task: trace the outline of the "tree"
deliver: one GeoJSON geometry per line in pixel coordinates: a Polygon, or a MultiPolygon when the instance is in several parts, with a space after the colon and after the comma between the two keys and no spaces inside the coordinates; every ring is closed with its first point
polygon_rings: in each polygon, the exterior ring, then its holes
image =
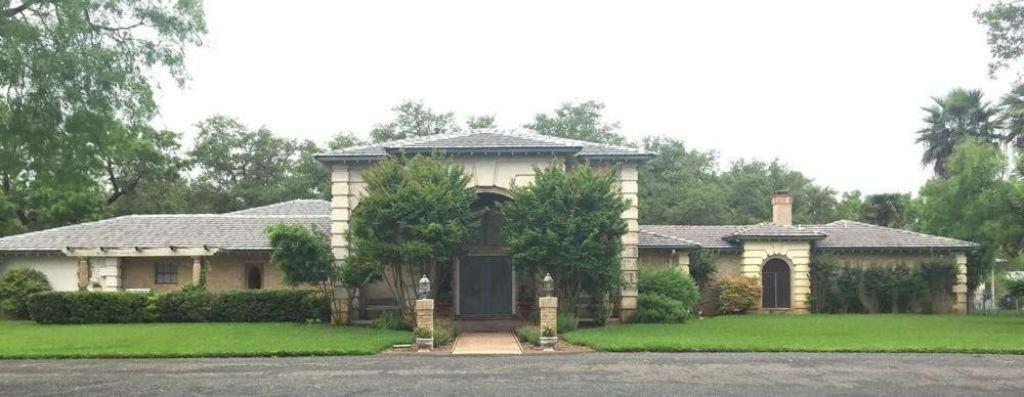
{"type": "Polygon", "coordinates": [[[991,4],[986,8],[977,9],[974,14],[979,23],[985,26],[987,30],[987,40],[991,54],[994,59],[989,65],[989,72],[992,74],[1024,56],[1024,4],[1015,0],[1000,0],[991,4]]]}
{"type": "Polygon", "coordinates": [[[996,255],[1016,254],[1021,250],[1024,239],[1024,210],[1020,180],[1016,178],[1006,179],[1007,158],[1003,152],[987,142],[967,140],[956,146],[949,159],[947,177],[932,178],[922,187],[916,204],[920,209],[920,216],[913,228],[918,231],[976,242],[982,246],[969,257],[968,276],[968,287],[973,290],[987,273],[996,255]]]}
{"type": "Polygon", "coordinates": [[[478,129],[495,128],[495,115],[483,115],[481,116],[469,116],[467,119],[467,125],[469,129],[478,129]]]}
{"type": "Polygon", "coordinates": [[[328,238],[325,233],[296,224],[287,224],[281,223],[266,227],[266,233],[270,243],[271,251],[270,262],[280,270],[283,276],[282,281],[286,284],[294,286],[305,284],[317,286],[321,294],[328,298],[332,306],[332,319],[338,323],[340,309],[337,305],[334,292],[339,278],[338,269],[334,264],[333,256],[328,238]]]}
{"type": "Polygon", "coordinates": [[[375,142],[382,142],[421,136],[426,136],[460,131],[453,113],[434,113],[431,109],[426,107],[422,101],[406,101],[391,109],[395,114],[394,120],[376,126],[370,133],[371,139],[375,142]]]}
{"type": "Polygon", "coordinates": [[[45,275],[39,271],[34,269],[29,269],[15,268],[4,272],[0,278],[0,311],[5,311],[13,314],[18,319],[29,319],[28,298],[31,294],[39,292],[50,291],[51,287],[45,275]]]}
{"type": "Polygon", "coordinates": [[[580,315],[575,299],[585,295],[602,302],[621,284],[620,256],[622,248],[621,237],[626,233],[626,222],[620,217],[629,206],[617,191],[614,172],[596,170],[585,165],[567,172],[557,164],[544,169],[535,169],[536,178],[533,185],[512,187],[511,200],[500,205],[505,221],[504,229],[511,261],[517,270],[538,274],[549,271],[557,284],[557,292],[568,312],[580,315]]]}
{"type": "Polygon", "coordinates": [[[836,207],[836,217],[839,219],[858,221],[862,220],[861,214],[862,208],[864,203],[859,190],[855,190],[843,193],[841,198],[836,207]]]}
{"type": "Polygon", "coordinates": [[[266,128],[252,130],[233,118],[218,115],[208,118],[197,125],[199,130],[193,150],[188,154],[198,173],[192,185],[190,198],[192,209],[210,212],[226,212],[254,206],[270,204],[292,199],[326,198],[329,193],[329,176],[327,170],[312,157],[323,150],[310,141],[300,143],[276,136],[266,128]]]}
{"type": "Polygon", "coordinates": [[[619,145],[626,142],[624,137],[615,132],[619,127],[618,123],[607,124],[602,119],[602,115],[605,105],[594,101],[588,101],[579,104],[563,103],[560,108],[556,109],[553,115],[537,114],[533,123],[523,126],[540,134],[599,143],[619,145]]]}
{"type": "Polygon", "coordinates": [[[110,204],[128,195],[154,172],[161,175],[169,163],[162,150],[162,134],[144,127],[156,112],[152,80],[165,71],[180,82],[186,77],[184,66],[185,50],[200,43],[206,29],[201,3],[190,1],[133,0],[116,2],[93,0],[25,0],[0,6],[4,50],[0,52],[0,182],[6,207],[13,207],[19,229],[35,229],[71,223],[103,216],[110,204]]]}
{"type": "Polygon", "coordinates": [[[1003,140],[1018,150],[1024,149],[1024,84],[1015,87],[1012,91],[1001,98],[1000,103],[1002,110],[1002,120],[1005,131],[1003,140]]]}
{"type": "Polygon", "coordinates": [[[916,141],[926,146],[921,162],[926,165],[932,164],[936,175],[942,176],[946,175],[946,162],[956,145],[968,138],[973,138],[983,142],[995,143],[1003,138],[999,132],[1001,125],[999,115],[1000,109],[985,101],[980,90],[952,89],[945,97],[933,97],[933,105],[922,109],[928,114],[923,120],[927,126],[917,131],[918,137],[916,141]]]}
{"type": "Polygon", "coordinates": [[[720,182],[727,213],[727,224],[753,224],[772,219],[772,209],[767,200],[778,190],[789,190],[794,197],[793,222],[799,224],[831,222],[836,219],[836,193],[830,188],[818,186],[801,173],[790,169],[776,160],[769,163],[758,161],[748,161],[740,160],[732,164],[730,169],[720,175],[720,182]]]}
{"type": "Polygon", "coordinates": [[[639,202],[641,207],[640,222],[644,224],[719,224],[728,222],[726,203],[722,199],[723,193],[718,182],[718,174],[715,154],[687,148],[683,141],[669,138],[646,137],[643,141],[643,148],[658,155],[639,168],[639,202]]]}
{"type": "Polygon", "coordinates": [[[361,145],[365,145],[366,143],[363,139],[349,132],[342,131],[334,135],[328,143],[328,148],[331,150],[339,150],[361,145]]]}
{"type": "Polygon", "coordinates": [[[881,226],[896,228],[905,228],[908,224],[910,220],[910,216],[911,198],[909,194],[891,193],[884,193],[882,194],[875,194],[866,196],[862,205],[860,219],[865,222],[881,226]]]}
{"type": "MultiPolygon", "coordinates": [[[[365,193],[352,214],[348,238],[351,245],[351,255],[359,261],[377,266],[398,302],[407,321],[412,322],[412,287],[421,275],[428,275],[435,281],[440,268],[447,269],[453,259],[462,252],[466,239],[475,233],[479,225],[480,211],[472,208],[477,194],[469,187],[471,179],[461,167],[450,163],[437,156],[414,156],[410,158],[391,157],[379,162],[364,173],[365,193]]],[[[432,295],[437,295],[437,283],[433,283],[432,295]]]]}

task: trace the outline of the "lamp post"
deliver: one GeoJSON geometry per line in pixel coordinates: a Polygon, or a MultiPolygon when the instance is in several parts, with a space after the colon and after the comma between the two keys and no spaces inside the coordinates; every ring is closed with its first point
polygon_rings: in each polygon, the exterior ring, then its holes
{"type": "Polygon", "coordinates": [[[542,281],[542,291],[545,297],[552,297],[554,293],[554,281],[550,273],[547,273],[542,281]]]}
{"type": "Polygon", "coordinates": [[[417,299],[425,299],[429,296],[430,290],[430,280],[424,274],[418,282],[417,291],[417,299]]]}

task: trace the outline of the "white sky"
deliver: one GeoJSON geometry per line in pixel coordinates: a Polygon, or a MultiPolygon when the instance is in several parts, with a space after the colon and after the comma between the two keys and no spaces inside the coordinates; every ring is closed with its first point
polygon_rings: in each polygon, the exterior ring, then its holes
{"type": "Polygon", "coordinates": [[[606,119],[620,122],[625,136],[661,135],[682,138],[693,148],[717,151],[724,163],[741,158],[776,159],[837,190],[915,192],[931,173],[919,163],[921,148],[912,143],[930,96],[941,95],[953,87],[982,88],[993,101],[1009,89],[1011,79],[990,80],[987,75],[988,54],[983,30],[971,16],[979,3],[965,0],[879,1],[770,1],[628,2],[567,1],[461,2],[414,1],[304,2],[207,0],[208,45],[192,52],[188,63],[192,78],[185,88],[166,87],[160,96],[162,115],[157,124],[194,136],[194,123],[216,113],[234,116],[253,127],[264,125],[281,135],[325,142],[334,132],[346,130],[365,137],[374,124],[391,119],[390,108],[405,99],[421,99],[436,111],[451,111],[459,115],[496,114],[499,127],[517,127],[567,101],[597,100],[606,104],[606,119]]]}

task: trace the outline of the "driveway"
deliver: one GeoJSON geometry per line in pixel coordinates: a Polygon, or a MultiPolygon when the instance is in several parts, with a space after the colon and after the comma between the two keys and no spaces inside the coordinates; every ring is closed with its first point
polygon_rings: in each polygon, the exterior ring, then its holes
{"type": "Polygon", "coordinates": [[[0,396],[59,395],[297,395],[585,395],[590,397],[606,395],[804,395],[1024,395],[1024,356],[921,354],[703,353],[640,353],[634,354],[595,353],[577,354],[511,356],[395,356],[296,358],[213,359],[61,360],[0,361],[0,396]]]}

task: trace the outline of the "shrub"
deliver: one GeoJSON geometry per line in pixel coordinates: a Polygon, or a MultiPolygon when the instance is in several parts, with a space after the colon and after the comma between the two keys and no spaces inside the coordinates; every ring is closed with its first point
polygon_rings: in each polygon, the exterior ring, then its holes
{"type": "Polygon", "coordinates": [[[330,302],[324,297],[312,291],[298,290],[257,290],[255,291],[232,291],[215,294],[210,307],[210,321],[223,322],[303,322],[309,320],[314,320],[325,322],[330,322],[330,302]]]}
{"type": "Polygon", "coordinates": [[[184,289],[181,291],[157,295],[155,305],[155,315],[158,322],[204,322],[210,320],[210,310],[214,295],[201,290],[191,289],[184,289]]]}
{"type": "Polygon", "coordinates": [[[649,292],[639,294],[637,304],[637,309],[631,321],[641,323],[677,323],[682,322],[689,318],[690,314],[688,308],[680,301],[658,293],[649,292]]]}
{"type": "Polygon", "coordinates": [[[18,319],[28,319],[30,315],[27,303],[28,298],[32,293],[50,291],[51,288],[45,275],[37,270],[31,269],[19,269],[10,269],[0,277],[0,311],[6,311],[11,313],[18,319]]]}
{"type": "Polygon", "coordinates": [[[1006,277],[1004,283],[1006,294],[1008,296],[1019,298],[1024,298],[1024,279],[1013,279],[1006,277]]]}
{"type": "Polygon", "coordinates": [[[866,294],[875,302],[877,311],[881,312],[890,311],[894,313],[909,311],[911,302],[919,287],[916,283],[912,273],[906,265],[900,264],[889,267],[871,267],[863,271],[863,283],[866,294]]]}
{"type": "Polygon", "coordinates": [[[431,329],[424,327],[417,327],[413,330],[413,334],[415,338],[424,339],[433,337],[433,333],[431,329]]]}
{"type": "Polygon", "coordinates": [[[823,254],[813,256],[810,262],[810,272],[809,276],[811,285],[811,290],[809,301],[812,312],[819,313],[836,313],[840,312],[842,305],[837,282],[840,276],[840,268],[837,259],[831,255],[823,254]]]}
{"type": "Polygon", "coordinates": [[[452,322],[448,320],[435,320],[434,327],[434,342],[435,346],[444,346],[453,342],[458,334],[457,330],[452,322]]]}
{"type": "Polygon", "coordinates": [[[952,289],[955,284],[958,269],[955,260],[951,257],[936,257],[922,263],[920,267],[915,270],[915,276],[919,285],[918,295],[917,299],[922,311],[934,313],[942,310],[936,306],[944,300],[935,300],[936,295],[943,296],[951,296],[953,293],[952,289]]]}
{"type": "Polygon", "coordinates": [[[715,262],[718,256],[710,251],[694,251],[689,254],[690,262],[690,274],[693,278],[702,288],[706,286],[713,276],[718,271],[715,262]]]}
{"type": "Polygon", "coordinates": [[[575,314],[567,313],[558,313],[556,320],[556,327],[559,334],[569,332],[576,329],[578,324],[578,319],[575,314]]]}
{"type": "Polygon", "coordinates": [[[719,312],[727,314],[743,313],[749,310],[756,309],[761,295],[761,286],[759,280],[752,278],[741,276],[725,277],[717,281],[717,295],[719,312]]]}
{"type": "Polygon", "coordinates": [[[638,278],[637,287],[639,295],[650,294],[658,294],[680,302],[686,311],[690,311],[694,306],[700,294],[695,282],[691,277],[673,268],[666,267],[641,271],[638,278]]]}
{"type": "Polygon", "coordinates": [[[150,321],[152,317],[147,308],[150,296],[146,294],[119,292],[42,292],[31,295],[28,300],[29,311],[32,319],[42,324],[77,324],[100,323],[134,323],[150,321]]]}
{"type": "Polygon", "coordinates": [[[528,343],[535,346],[539,345],[539,339],[541,335],[540,327],[533,325],[529,325],[527,326],[522,326],[516,329],[516,333],[518,338],[520,342],[524,343],[528,343]]]}
{"type": "Polygon", "coordinates": [[[860,292],[862,288],[863,270],[858,267],[844,265],[840,271],[836,282],[837,286],[836,291],[839,305],[838,310],[839,313],[865,313],[865,308],[860,297],[860,292]]]}
{"type": "Polygon", "coordinates": [[[371,326],[378,329],[399,330],[407,331],[412,329],[411,325],[405,321],[403,317],[397,312],[391,311],[381,312],[379,316],[371,321],[371,326]]]}

